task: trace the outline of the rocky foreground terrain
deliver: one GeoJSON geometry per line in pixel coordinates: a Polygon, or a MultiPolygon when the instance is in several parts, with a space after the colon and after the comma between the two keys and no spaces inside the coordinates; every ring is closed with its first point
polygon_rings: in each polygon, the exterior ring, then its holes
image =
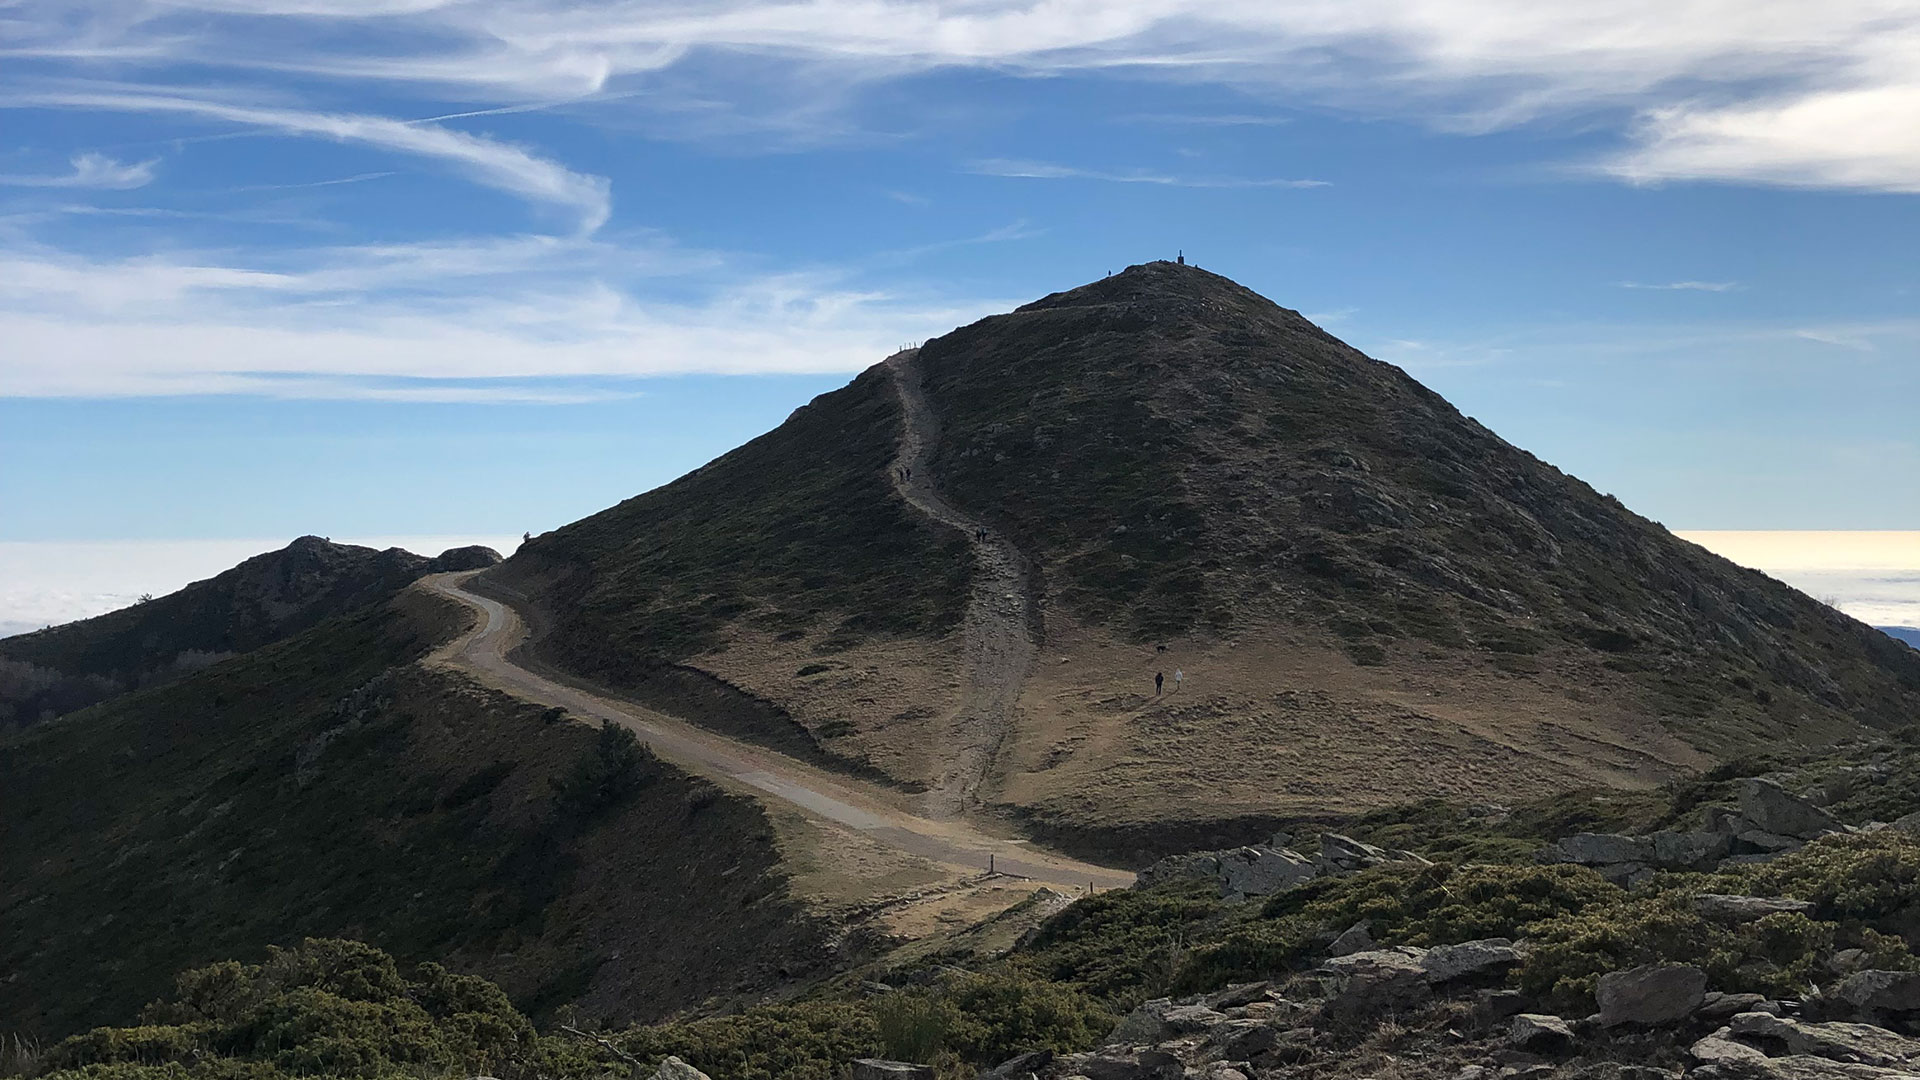
{"type": "Polygon", "coordinates": [[[773,1080],[1072,1080],[1502,1080],[1506,1078],[1874,1080],[1920,1075],[1920,748],[1903,741],[1862,741],[1811,754],[1755,759],[1650,793],[1583,792],[1516,807],[1412,805],[1352,820],[1339,831],[1169,858],[1144,872],[1137,888],[1069,899],[1037,893],[1026,906],[1044,915],[1008,949],[917,949],[888,954],[763,1003],[621,1030],[558,1016],[537,1031],[493,985],[428,964],[406,974],[385,953],[351,942],[313,940],[250,965],[228,962],[188,973],[132,1027],[104,1028],[13,1056],[12,1072],[71,1080],[489,1075],[507,1080],[773,1080]]]}

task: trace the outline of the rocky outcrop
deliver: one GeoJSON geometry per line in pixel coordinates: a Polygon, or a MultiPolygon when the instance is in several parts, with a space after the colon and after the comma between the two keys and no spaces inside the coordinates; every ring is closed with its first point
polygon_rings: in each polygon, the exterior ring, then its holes
{"type": "Polygon", "coordinates": [[[1236,901],[1279,892],[1320,875],[1321,867],[1312,860],[1285,848],[1271,845],[1257,845],[1219,851],[1197,852],[1163,859],[1139,873],[1135,888],[1144,888],[1167,881],[1189,879],[1209,879],[1217,881],[1222,898],[1236,901]]]}
{"type": "Polygon", "coordinates": [[[669,1056],[663,1060],[653,1075],[652,1080],[710,1080],[707,1074],[688,1064],[677,1056],[669,1056]]]}
{"type": "MultiPolygon", "coordinates": [[[[1749,778],[1740,791],[1739,808],[1709,807],[1702,814],[1705,829],[1693,831],[1664,831],[1643,835],[1577,833],[1550,844],[1537,855],[1541,862],[1574,864],[1592,867],[1617,884],[1633,887],[1651,878],[1656,871],[1711,871],[1724,863],[1762,860],[1803,846],[1806,841],[1847,829],[1823,809],[1764,778],[1749,778]]],[[[1737,914],[1731,906],[1724,913],[1737,914]]]]}
{"type": "Polygon", "coordinates": [[[1632,969],[1607,973],[1599,978],[1596,990],[1601,1025],[1609,1028],[1625,1024],[1656,1026],[1675,1023],[1687,1018],[1702,1004],[1708,981],[1705,973],[1697,968],[1685,965],[1644,965],[1632,969]]]}
{"type": "Polygon", "coordinates": [[[1318,877],[1350,873],[1390,863],[1429,865],[1429,860],[1413,852],[1377,847],[1340,834],[1326,833],[1320,836],[1320,853],[1312,859],[1286,846],[1292,840],[1283,833],[1270,843],[1223,850],[1195,852],[1163,858],[1138,874],[1134,888],[1145,888],[1173,880],[1214,880],[1223,898],[1234,901],[1281,892],[1318,877]]]}
{"type": "Polygon", "coordinates": [[[935,1070],[931,1066],[880,1059],[856,1059],[851,1064],[850,1070],[851,1080],[936,1080],[935,1070]]]}

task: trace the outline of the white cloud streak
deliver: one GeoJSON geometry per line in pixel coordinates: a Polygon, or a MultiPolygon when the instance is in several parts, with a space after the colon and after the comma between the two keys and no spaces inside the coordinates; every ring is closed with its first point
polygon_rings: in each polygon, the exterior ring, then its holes
{"type": "Polygon", "coordinates": [[[1617,287],[1638,290],[1686,291],[1722,293],[1739,290],[1740,286],[1738,282],[1717,282],[1687,280],[1665,283],[1645,283],[1630,281],[1617,282],[1617,287]]]}
{"type": "Polygon", "coordinates": [[[145,186],[153,180],[157,159],[134,163],[122,163],[104,155],[89,152],[76,155],[71,160],[71,171],[63,174],[43,175],[0,175],[0,185],[22,187],[128,190],[145,186]]]}
{"type": "Polygon", "coordinates": [[[1282,179],[1186,177],[1142,171],[1116,172],[1087,169],[1043,162],[1006,159],[988,159],[970,163],[970,171],[982,175],[1013,178],[1077,180],[1192,188],[1237,189],[1270,188],[1301,189],[1332,186],[1327,181],[1307,179],[1282,179]]]}
{"type": "Polygon", "coordinates": [[[757,91],[761,101],[720,103],[820,118],[795,102],[810,97],[832,100],[881,80],[959,65],[1043,76],[1073,72],[1231,84],[1258,96],[1483,131],[1550,117],[1634,117],[1625,149],[1591,168],[1638,184],[1693,179],[1900,191],[1920,190],[1920,11],[1908,0],[1588,0],[1574,5],[1515,0],[1303,0],[1259,4],[1192,0],[619,0],[590,4],[526,0],[12,0],[2,55],[31,59],[103,58],[131,64],[181,62],[441,87],[441,94],[507,107],[647,87],[647,79],[698,62],[704,75],[751,72],[734,86],[704,84],[703,98],[757,91]],[[352,23],[355,34],[258,34],[267,18],[326,31],[352,23]]]}
{"type": "Polygon", "coordinates": [[[579,231],[590,234],[604,224],[612,211],[607,179],[580,174],[518,146],[421,122],[411,122],[378,116],[243,105],[223,101],[158,93],[77,91],[31,93],[0,100],[4,105],[183,114],[286,134],[361,143],[387,150],[447,162],[479,183],[536,203],[558,207],[575,215],[579,231]]]}

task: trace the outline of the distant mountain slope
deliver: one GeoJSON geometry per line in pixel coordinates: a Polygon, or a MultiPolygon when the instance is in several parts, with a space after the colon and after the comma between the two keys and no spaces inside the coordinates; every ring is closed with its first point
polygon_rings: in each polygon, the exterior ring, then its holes
{"type": "Polygon", "coordinates": [[[458,548],[431,559],[396,548],[380,551],[307,536],[177,592],[96,617],[0,640],[0,727],[36,722],[129,690],[157,684],[312,627],[325,619],[388,598],[424,573],[477,569],[499,562],[499,554],[483,547],[458,548]]]}
{"type": "Polygon", "coordinates": [[[675,771],[634,745],[414,662],[465,624],[463,608],[411,591],[167,685],[0,737],[0,969],[0,1030],[47,1039],[126,1015],[165,992],[176,969],[313,935],[358,937],[412,961],[434,960],[497,980],[531,1013],[575,1003],[582,1018],[652,1018],[717,995],[774,984],[824,961],[823,929],[788,895],[768,821],[757,805],[675,771]]]}
{"type": "MultiPolygon", "coordinates": [[[[1639,785],[1775,739],[1815,741],[1920,717],[1920,655],[1765,576],[1709,554],[1504,441],[1392,366],[1366,358],[1297,315],[1213,273],[1154,262],[929,340],[909,365],[939,422],[932,481],[954,505],[1012,538],[1032,565],[1043,652],[1023,683],[1017,727],[998,745],[989,801],[1066,840],[1109,851],[1209,843],[1227,833],[1424,794],[1497,800],[1587,783],[1639,785]]],[[[666,669],[749,703],[767,742],[802,741],[917,786],[941,775],[932,751],[962,695],[968,646],[958,631],[973,566],[962,536],[915,515],[887,484],[902,413],[879,367],[801,410],[784,426],[670,485],[538,539],[483,579],[536,609],[537,657],[562,670],[631,687],[666,669]]],[[[744,730],[754,725],[722,718],[687,695],[683,716],[744,730]]]]}
{"type": "Polygon", "coordinates": [[[1912,627],[1879,627],[1883,632],[1920,650],[1920,628],[1912,627]]]}

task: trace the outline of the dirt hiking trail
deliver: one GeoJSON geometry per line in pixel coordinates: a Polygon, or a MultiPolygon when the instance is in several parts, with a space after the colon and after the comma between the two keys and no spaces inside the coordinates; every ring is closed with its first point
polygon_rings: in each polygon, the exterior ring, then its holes
{"type": "Polygon", "coordinates": [[[939,493],[932,480],[931,463],[940,428],[922,388],[917,349],[905,349],[884,361],[902,404],[903,430],[899,453],[889,474],[896,492],[909,504],[932,519],[960,531],[969,541],[977,565],[962,628],[967,676],[960,702],[933,757],[947,766],[925,798],[928,812],[939,818],[954,817],[979,804],[979,791],[1011,731],[1021,687],[1034,667],[1038,648],[1033,639],[1034,607],[1027,561],[1012,543],[986,523],[963,512],[939,493]]]}
{"type": "Polygon", "coordinates": [[[899,806],[899,795],[809,766],[778,753],[741,744],[662,713],[556,682],[516,665],[508,656],[527,634],[519,616],[506,604],[468,591],[462,586],[477,571],[433,575],[421,580],[424,587],[475,610],[482,616],[471,630],[433,653],[427,663],[459,670],[524,699],[630,728],[664,760],[690,772],[785,801],[814,817],[855,830],[887,848],[975,872],[986,869],[991,855],[995,870],[1071,892],[1092,886],[1104,889],[1130,886],[1134,874],[1084,863],[1041,850],[1019,839],[992,835],[960,820],[929,820],[899,806]]]}

